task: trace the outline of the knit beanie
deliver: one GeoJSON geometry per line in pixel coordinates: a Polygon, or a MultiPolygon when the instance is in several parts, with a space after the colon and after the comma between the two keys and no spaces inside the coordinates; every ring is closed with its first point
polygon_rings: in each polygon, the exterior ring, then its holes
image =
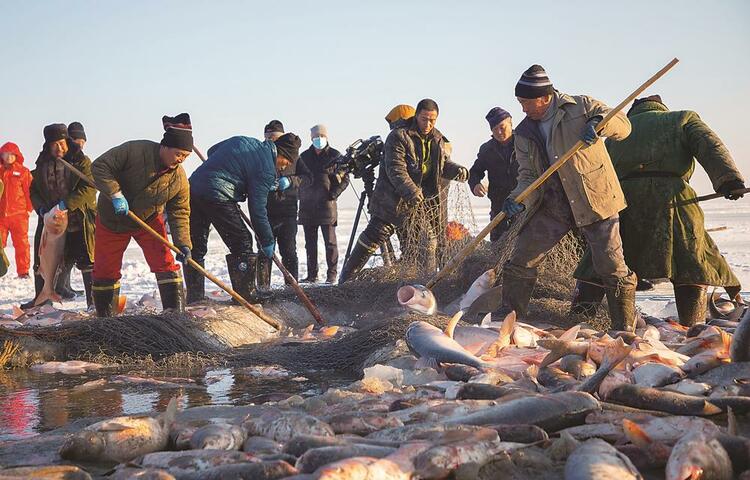
{"type": "Polygon", "coordinates": [[[394,107],[389,112],[385,117],[385,119],[389,124],[389,125],[398,120],[405,120],[410,118],[415,115],[415,108],[409,105],[405,104],[401,104],[394,107]]]}
{"type": "Polygon", "coordinates": [[[302,144],[301,140],[298,136],[291,132],[283,135],[274,142],[277,150],[277,154],[284,157],[293,163],[295,163],[299,157],[299,150],[302,144]]]}
{"type": "Polygon", "coordinates": [[[528,68],[522,75],[515,87],[515,96],[521,98],[532,99],[546,96],[554,93],[554,87],[543,67],[535,64],[528,68]]]}
{"type": "Polygon", "coordinates": [[[633,104],[627,113],[629,115],[632,110],[638,105],[642,103],[651,101],[660,103],[666,107],[659,94],[655,94],[650,96],[641,98],[634,100],[633,104]]]}
{"type": "Polygon", "coordinates": [[[57,123],[55,124],[51,124],[44,127],[43,132],[45,143],[47,145],[58,141],[68,137],[68,133],[66,125],[61,123],[57,123]]]}
{"type": "Polygon", "coordinates": [[[507,118],[511,118],[510,113],[500,107],[493,107],[487,114],[485,118],[488,122],[491,129],[498,125],[500,123],[507,118]]]}
{"type": "Polygon", "coordinates": [[[265,126],[264,131],[264,133],[270,133],[275,132],[284,133],[284,128],[282,122],[278,120],[272,120],[265,126]]]}
{"type": "Polygon", "coordinates": [[[326,126],[322,124],[314,125],[311,129],[311,135],[313,138],[318,137],[328,137],[328,134],[326,126]]]}
{"type": "Polygon", "coordinates": [[[79,122],[73,122],[68,125],[68,133],[71,138],[75,140],[78,139],[87,140],[86,134],[83,125],[79,122]]]}
{"type": "Polygon", "coordinates": [[[185,151],[193,151],[193,145],[192,126],[188,113],[182,113],[174,117],[163,116],[162,121],[165,132],[161,144],[166,147],[175,148],[185,151]]]}

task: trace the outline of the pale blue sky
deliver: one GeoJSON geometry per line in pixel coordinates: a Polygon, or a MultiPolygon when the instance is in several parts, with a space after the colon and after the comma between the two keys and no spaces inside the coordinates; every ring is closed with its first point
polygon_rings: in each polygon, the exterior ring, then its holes
{"type": "MultiPolygon", "coordinates": [[[[431,96],[441,107],[437,127],[452,140],[455,160],[470,167],[478,148],[490,135],[483,115],[496,104],[510,110],[517,124],[523,117],[512,90],[522,71],[535,62],[544,66],[558,90],[573,94],[590,94],[614,105],[675,55],[682,61],[648,93],[659,93],[671,109],[695,109],[724,140],[745,173],[750,172],[750,137],[744,124],[750,105],[750,1],[541,1],[529,2],[479,1],[335,1],[244,2],[236,1],[1,1],[0,10],[3,25],[0,121],[0,142],[13,141],[19,144],[31,165],[42,145],[42,127],[47,123],[82,121],[90,138],[86,151],[93,159],[108,148],[134,138],[161,139],[161,115],[188,111],[192,116],[196,143],[205,151],[211,144],[234,134],[261,136],[264,124],[277,117],[309,147],[309,127],[318,122],[327,124],[332,145],[342,150],[356,138],[386,133],[385,115],[392,106],[431,96]]],[[[701,194],[710,189],[702,173],[696,183],[701,194]]],[[[199,162],[193,155],[185,166],[190,172],[199,162]]]]}

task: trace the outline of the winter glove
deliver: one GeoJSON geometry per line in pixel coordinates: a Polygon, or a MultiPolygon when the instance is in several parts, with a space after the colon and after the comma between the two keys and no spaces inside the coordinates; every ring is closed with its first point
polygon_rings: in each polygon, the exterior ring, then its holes
{"type": "Polygon", "coordinates": [[[503,204],[502,210],[508,218],[510,218],[524,211],[525,209],[525,205],[521,203],[517,203],[516,201],[511,198],[507,198],[503,204]]]}
{"type": "Polygon", "coordinates": [[[410,199],[406,200],[406,206],[411,209],[415,208],[419,205],[424,201],[424,197],[421,191],[418,191],[416,195],[410,199]]]}
{"type": "Polygon", "coordinates": [[[289,188],[291,187],[291,180],[286,176],[281,176],[278,180],[278,190],[280,191],[284,191],[289,188]]]}
{"type": "Polygon", "coordinates": [[[487,189],[485,185],[481,183],[477,183],[472,190],[473,194],[478,197],[485,197],[487,193],[487,189]]]}
{"type": "Polygon", "coordinates": [[[262,253],[268,258],[273,258],[275,250],[275,242],[270,243],[272,244],[262,247],[261,248],[262,253]]]}
{"type": "Polygon", "coordinates": [[[718,188],[717,193],[723,194],[726,199],[735,200],[742,198],[745,194],[735,194],[731,192],[738,190],[742,190],[746,188],[744,182],[740,180],[731,180],[726,182],[725,182],[718,188]]]}
{"type": "Polygon", "coordinates": [[[114,208],[114,213],[117,215],[127,215],[129,211],[129,206],[127,201],[122,193],[118,192],[112,199],[112,203],[114,208]]]}
{"type": "Polygon", "coordinates": [[[42,217],[50,210],[44,207],[41,207],[37,209],[36,212],[40,217],[42,217]]]}
{"type": "Polygon", "coordinates": [[[58,209],[61,210],[67,210],[67,207],[64,201],[62,200],[60,200],[58,204],[58,209]]]}
{"type": "Polygon", "coordinates": [[[183,265],[187,264],[192,257],[191,254],[191,250],[189,247],[185,246],[179,246],[177,247],[181,253],[177,254],[176,257],[177,261],[181,262],[183,265]]]}
{"type": "Polygon", "coordinates": [[[464,183],[468,181],[469,175],[469,170],[464,167],[459,167],[459,169],[458,173],[454,179],[456,181],[460,183],[464,183]]]}
{"type": "Polygon", "coordinates": [[[596,127],[601,122],[601,118],[597,116],[588,120],[581,134],[581,140],[588,145],[592,145],[596,142],[599,137],[596,131],[596,127]]]}

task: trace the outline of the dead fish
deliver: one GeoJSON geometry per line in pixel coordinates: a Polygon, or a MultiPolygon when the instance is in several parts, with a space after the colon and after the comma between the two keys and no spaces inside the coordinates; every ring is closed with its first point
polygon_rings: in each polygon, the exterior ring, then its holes
{"type": "Polygon", "coordinates": [[[560,369],[572,375],[577,379],[579,379],[593,375],[596,371],[596,366],[593,364],[585,360],[583,356],[571,354],[563,356],[560,360],[560,369]]]}
{"type": "Polygon", "coordinates": [[[710,392],[712,388],[710,384],[696,382],[691,379],[684,379],[679,382],[661,387],[666,390],[677,392],[689,395],[699,396],[706,395],[710,392]]]}
{"type": "Polygon", "coordinates": [[[738,383],[750,383],[750,361],[748,362],[735,362],[723,364],[694,378],[697,382],[707,383],[715,387],[729,385],[735,385],[738,383]]]}
{"type": "Polygon", "coordinates": [[[496,280],[496,274],[494,269],[490,269],[485,272],[476,279],[471,285],[467,292],[463,296],[459,304],[459,309],[465,311],[470,307],[478,297],[488,291],[494,284],[496,280]]]}
{"type": "Polygon", "coordinates": [[[108,383],[106,379],[99,379],[91,381],[75,386],[71,389],[71,393],[76,394],[80,394],[85,393],[104,386],[108,383]]]}
{"type": "Polygon", "coordinates": [[[730,351],[731,361],[734,362],[743,362],[750,361],[750,309],[748,309],[743,316],[737,328],[734,333],[731,343],[730,351]]]}
{"type": "Polygon", "coordinates": [[[365,435],[382,429],[403,426],[403,423],[397,418],[390,416],[377,413],[361,412],[353,412],[334,415],[330,417],[326,418],[326,420],[336,434],[350,434],[365,435]]]}
{"type": "Polygon", "coordinates": [[[547,441],[549,437],[546,431],[535,425],[521,424],[514,425],[512,424],[495,424],[487,427],[494,429],[498,434],[501,441],[528,444],[547,441]]]}
{"type": "Polygon", "coordinates": [[[551,390],[555,391],[571,389],[580,385],[580,381],[570,374],[558,368],[552,366],[549,366],[539,369],[537,379],[541,385],[551,390]]]}
{"type": "Polygon", "coordinates": [[[632,350],[631,346],[625,344],[621,337],[616,340],[608,343],[605,349],[604,355],[601,363],[595,374],[591,376],[576,389],[579,391],[590,393],[596,392],[604,379],[612,370],[616,366],[626,358],[632,350]]]}
{"type": "MultiPolygon", "coordinates": [[[[174,423],[169,434],[169,445],[171,446],[170,450],[190,450],[190,443],[192,436],[202,425],[187,425],[174,423]]],[[[205,423],[204,421],[199,423],[205,423]]]]}
{"type": "Polygon", "coordinates": [[[128,467],[124,468],[118,468],[113,475],[106,477],[109,480],[169,480],[175,480],[175,477],[167,471],[162,469],[144,468],[137,468],[128,467]]]}
{"type": "Polygon", "coordinates": [[[183,386],[177,383],[153,378],[130,375],[116,375],[110,378],[111,383],[120,384],[129,384],[141,386],[145,386],[167,388],[179,388],[183,386]]]}
{"type": "Polygon", "coordinates": [[[483,370],[487,364],[472,354],[438,328],[426,322],[418,321],[410,324],[405,333],[406,342],[411,352],[419,359],[423,366],[437,367],[440,363],[452,363],[468,365],[483,370]]]}
{"type": "Polygon", "coordinates": [[[730,361],[730,347],[732,337],[724,331],[720,331],[721,339],[721,345],[693,356],[681,367],[689,376],[696,376],[701,374],[722,364],[730,361]]]}
{"type": "Polygon", "coordinates": [[[624,434],[631,443],[631,445],[617,445],[618,450],[626,454],[637,467],[651,469],[660,469],[665,466],[671,453],[671,448],[663,443],[653,440],[639,425],[627,419],[623,419],[622,423],[624,434]]]}
{"type": "Polygon", "coordinates": [[[399,427],[378,431],[368,435],[368,439],[384,440],[398,442],[407,442],[415,439],[434,442],[438,441],[446,435],[454,435],[456,431],[472,433],[480,431],[491,430],[483,426],[465,425],[458,424],[454,425],[448,425],[444,423],[430,423],[412,424],[399,427]]]}
{"type": "Polygon", "coordinates": [[[56,293],[54,287],[57,273],[63,258],[68,221],[67,210],[61,210],[57,205],[43,216],[43,227],[41,239],[39,246],[39,269],[38,273],[44,280],[44,286],[33,302],[35,306],[48,302],[62,302],[60,295],[56,293]]]}
{"type": "Polygon", "coordinates": [[[59,451],[60,457],[67,460],[123,463],[145,454],[165,449],[168,442],[169,432],[177,411],[177,399],[172,397],[165,412],[156,418],[148,416],[136,416],[118,417],[93,424],[74,434],[66,439],[59,451]]]}
{"type": "Polygon", "coordinates": [[[463,314],[461,311],[452,317],[445,331],[446,335],[453,339],[473,355],[480,356],[486,354],[493,356],[497,355],[499,351],[511,344],[511,338],[515,325],[515,313],[513,312],[507,316],[499,330],[474,326],[456,326],[456,324],[463,314]]]}
{"type": "Polygon", "coordinates": [[[719,433],[716,438],[727,453],[732,462],[734,472],[743,472],[750,469],[750,439],[730,433],[728,434],[719,433]]]}
{"type": "Polygon", "coordinates": [[[524,392],[521,389],[513,387],[494,385],[479,383],[467,383],[460,386],[457,393],[457,399],[462,400],[466,400],[470,399],[477,400],[494,400],[515,393],[524,392]]]}
{"type": "Polygon", "coordinates": [[[620,425],[613,423],[606,423],[588,424],[570,427],[560,431],[560,436],[564,433],[569,435],[575,439],[580,441],[584,441],[593,438],[599,438],[611,443],[622,440],[624,434],[623,429],[620,425]]]}
{"type": "Polygon", "coordinates": [[[431,291],[424,286],[418,285],[407,285],[398,289],[397,294],[397,299],[400,305],[408,309],[427,315],[434,315],[437,310],[437,302],[431,291]]]}
{"type": "Polygon", "coordinates": [[[562,392],[545,395],[533,396],[514,399],[498,405],[485,408],[470,414],[446,419],[444,423],[448,425],[460,424],[469,425],[515,424],[531,424],[536,425],[548,431],[556,431],[571,426],[582,424],[587,414],[601,409],[598,401],[588,393],[582,392],[562,392]]]}
{"type": "Polygon", "coordinates": [[[500,451],[508,451],[523,446],[523,444],[505,442],[501,442],[494,436],[475,434],[468,438],[450,442],[442,445],[433,446],[418,455],[414,461],[415,469],[418,478],[446,478],[461,465],[472,464],[482,465],[500,451]]]}
{"type": "MultiPolygon", "coordinates": [[[[246,439],[241,450],[247,453],[251,453],[256,455],[269,454],[280,454],[284,449],[284,445],[281,443],[265,437],[259,436],[251,436],[246,439]]],[[[323,438],[333,438],[331,437],[320,437],[323,438]]]]}
{"type": "Polygon", "coordinates": [[[297,460],[295,467],[302,473],[312,473],[319,468],[324,465],[348,458],[366,456],[366,457],[383,458],[395,452],[395,448],[386,447],[371,445],[359,444],[357,445],[333,446],[315,448],[307,451],[301,456],[297,460]]]}
{"type": "Polygon", "coordinates": [[[275,480],[289,477],[298,473],[298,470],[284,461],[263,461],[259,462],[248,462],[223,465],[206,469],[202,471],[185,474],[180,476],[180,480],[223,480],[227,479],[248,480],[275,480]]]}
{"type": "Polygon", "coordinates": [[[717,439],[711,437],[700,431],[694,431],[687,434],[676,443],[672,449],[665,471],[667,480],[689,480],[698,479],[729,480],[733,479],[733,470],[731,461],[727,453],[717,439]]]}
{"type": "Polygon", "coordinates": [[[658,387],[674,383],[678,381],[686,375],[682,369],[656,362],[649,362],[640,365],[633,370],[634,379],[636,384],[646,387],[658,387]]]}
{"type": "Polygon", "coordinates": [[[286,442],[299,435],[311,435],[334,436],[334,431],[329,425],[313,416],[300,412],[291,411],[285,412],[278,410],[264,412],[261,416],[248,418],[242,423],[249,435],[255,435],[268,437],[281,442],[286,442]]]}
{"type": "Polygon", "coordinates": [[[191,435],[190,444],[190,449],[235,450],[241,449],[247,436],[245,432],[240,426],[228,424],[211,424],[199,428],[191,435]]]}
{"type": "Polygon", "coordinates": [[[103,368],[103,365],[99,364],[76,360],[62,362],[52,361],[34,365],[31,366],[31,370],[40,373],[60,373],[72,375],[85,373],[103,368]]]}
{"type": "Polygon", "coordinates": [[[690,396],[679,393],[666,391],[629,384],[623,384],[617,386],[610,391],[607,400],[616,403],[641,409],[661,411],[677,415],[712,415],[721,413],[721,409],[700,397],[690,396]]]}
{"type": "Polygon", "coordinates": [[[64,465],[54,465],[50,466],[16,467],[17,468],[0,469],[0,479],[15,479],[54,480],[90,480],[93,478],[88,473],[76,466],[64,465]]]}
{"type": "Polygon", "coordinates": [[[643,480],[642,476],[627,456],[618,451],[608,443],[600,439],[591,439],[579,445],[568,458],[565,465],[564,480],[643,480]]]}
{"type": "Polygon", "coordinates": [[[257,462],[257,457],[247,453],[236,451],[212,450],[204,450],[188,450],[176,452],[161,451],[147,454],[133,462],[136,465],[146,468],[164,469],[177,478],[181,479],[190,474],[202,472],[220,466],[240,463],[257,462]]]}
{"type": "Polygon", "coordinates": [[[577,355],[582,357],[586,357],[589,351],[590,343],[586,341],[564,340],[558,339],[540,339],[537,343],[539,346],[550,351],[545,357],[539,366],[541,368],[545,367],[567,355],[577,355]]]}
{"type": "Polygon", "coordinates": [[[449,380],[455,381],[468,382],[473,377],[481,373],[477,368],[466,365],[458,364],[448,364],[443,366],[443,372],[449,380]]]}

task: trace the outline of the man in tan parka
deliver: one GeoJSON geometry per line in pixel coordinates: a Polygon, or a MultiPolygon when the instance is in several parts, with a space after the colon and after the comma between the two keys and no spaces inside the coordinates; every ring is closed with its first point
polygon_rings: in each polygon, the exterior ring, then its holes
{"type": "MultiPolygon", "coordinates": [[[[636,276],[625,264],[620,236],[618,214],[626,205],[614,168],[603,142],[596,132],[596,126],[610,110],[604,103],[587,96],[572,96],[556,91],[541,65],[534,65],[523,73],[515,88],[515,94],[527,116],[515,130],[515,153],[519,168],[518,184],[504,203],[503,210],[510,217],[528,208],[527,217],[510,258],[503,268],[503,308],[515,310],[522,318],[526,313],[537,277],[537,268],[551,249],[574,227],[581,230],[591,248],[594,266],[606,289],[610,315],[613,329],[633,331],[635,327],[635,298],[636,276]],[[588,145],[579,151],[521,205],[513,200],[580,139],[588,145]]],[[[625,114],[617,114],[599,134],[614,140],[620,140],[630,135],[631,127],[625,114]]]]}

